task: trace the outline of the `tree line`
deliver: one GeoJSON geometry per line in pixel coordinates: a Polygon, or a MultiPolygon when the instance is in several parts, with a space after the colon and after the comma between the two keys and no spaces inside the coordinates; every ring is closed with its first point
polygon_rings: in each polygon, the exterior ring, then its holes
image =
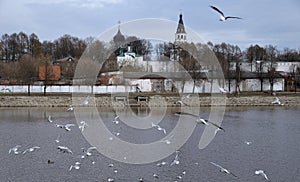
{"type": "MultiPolygon", "coordinates": [[[[131,45],[136,53],[145,57],[145,58],[152,53],[156,53],[157,57],[157,60],[164,60],[177,59],[174,55],[178,56],[181,65],[187,70],[194,69],[200,69],[201,65],[197,64],[194,56],[183,49],[178,49],[175,44],[169,43],[160,43],[154,46],[153,46],[149,40],[142,39],[132,36],[126,37],[121,47],[116,45],[112,40],[107,47],[104,42],[97,40],[93,37],[89,37],[85,39],[81,39],[70,35],[64,35],[53,41],[40,41],[37,35],[33,33],[29,35],[23,32],[2,35],[0,41],[0,58],[1,62],[0,67],[0,77],[7,79],[23,79],[28,80],[38,76],[38,70],[37,66],[43,63],[49,63],[62,58],[70,56],[79,59],[84,52],[88,47],[88,45],[95,44],[104,50],[107,49],[112,50],[113,53],[106,58],[107,60],[103,66],[101,72],[115,71],[119,69],[116,60],[116,56],[122,51],[126,51],[128,45],[131,45]]],[[[285,48],[281,50],[272,45],[261,46],[256,44],[250,46],[244,50],[241,50],[239,46],[226,43],[214,44],[212,42],[208,42],[205,46],[214,52],[225,74],[229,73],[231,62],[237,62],[243,59],[246,59],[250,61],[265,60],[274,61],[280,60],[289,61],[300,61],[300,47],[297,51],[296,49],[285,48]]],[[[205,45],[198,43],[191,43],[188,46],[191,51],[198,51],[205,45]]],[[[101,56],[99,49],[91,49],[91,54],[96,56],[96,58],[101,56]]],[[[67,76],[72,77],[71,73],[67,76]]]]}

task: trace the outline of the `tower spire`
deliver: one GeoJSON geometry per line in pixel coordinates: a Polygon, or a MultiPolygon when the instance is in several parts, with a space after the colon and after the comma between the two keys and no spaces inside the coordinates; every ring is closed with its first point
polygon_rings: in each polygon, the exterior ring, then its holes
{"type": "Polygon", "coordinates": [[[118,31],[120,31],[120,27],[121,21],[119,19],[118,24],[118,31]]]}
{"type": "Polygon", "coordinates": [[[176,33],[175,34],[175,42],[185,42],[186,40],[186,33],[183,21],[182,9],[180,9],[179,20],[176,33]]]}

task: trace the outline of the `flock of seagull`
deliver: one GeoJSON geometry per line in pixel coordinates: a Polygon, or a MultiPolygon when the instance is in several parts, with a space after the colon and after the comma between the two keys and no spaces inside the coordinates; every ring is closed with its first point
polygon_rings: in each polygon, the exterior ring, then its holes
{"type": "MultiPolygon", "coordinates": [[[[175,115],[182,117],[190,117],[194,118],[197,124],[206,125],[206,126],[211,125],[216,128],[215,133],[219,131],[226,131],[222,126],[218,125],[213,122],[191,113],[185,112],[175,112],[175,115]]],[[[22,151],[20,149],[22,145],[17,145],[9,149],[9,154],[14,154],[16,155],[21,154],[25,154],[33,152],[42,149],[38,146],[34,146],[26,149],[22,151]]],[[[178,150],[176,150],[174,159],[170,162],[162,161],[156,164],[157,167],[170,166],[179,165],[180,163],[179,157],[181,152],[178,150]]],[[[70,132],[76,125],[71,123],[65,124],[59,124],[52,120],[52,117],[49,115],[46,122],[53,124],[57,128],[61,128],[65,130],[63,131],[70,132]]],[[[78,157],[82,160],[91,156],[92,156],[92,151],[98,149],[93,146],[86,149],[81,147],[82,153],[78,157]]],[[[220,172],[231,175],[237,178],[238,176],[229,170],[214,162],[209,163],[219,168],[220,172]]],[[[66,146],[58,145],[57,148],[58,152],[67,154],[74,155],[72,150],[66,146]]],[[[167,134],[167,130],[159,125],[151,122],[151,127],[161,132],[165,135],[167,134]]],[[[75,170],[79,170],[81,166],[81,161],[77,161],[70,165],[69,171],[75,170]]],[[[80,121],[78,125],[78,129],[82,132],[88,128],[88,124],[84,121],[80,121]]],[[[263,170],[260,169],[255,171],[255,175],[261,175],[267,180],[269,179],[263,170]]],[[[112,121],[115,125],[119,124],[119,116],[115,113],[112,121]]],[[[180,175],[177,176],[175,182],[183,179],[184,175],[186,175],[186,171],[182,171],[180,175]]],[[[182,101],[179,100],[174,103],[180,104],[183,107],[190,107],[182,101]]],[[[170,135],[169,139],[162,141],[167,144],[167,145],[171,143],[170,138],[174,137],[170,135]]],[[[74,107],[70,106],[67,108],[67,112],[74,111],[74,107]]],[[[155,180],[160,178],[158,174],[153,173],[153,177],[155,180]]],[[[253,142],[245,141],[244,143],[247,145],[251,145],[253,142]]],[[[110,177],[106,180],[112,182],[116,180],[110,177]]],[[[146,181],[141,176],[138,180],[141,182],[146,181]]],[[[84,106],[88,104],[88,99],[83,101],[84,106]]],[[[48,164],[54,164],[55,161],[48,160],[48,164]]],[[[60,143],[59,136],[55,140],[56,143],[60,143]]],[[[121,134],[118,132],[113,132],[117,137],[121,134]]],[[[111,168],[115,165],[112,163],[107,166],[111,168]]],[[[117,169],[113,169],[114,173],[116,173],[119,171],[117,169]]],[[[91,161],[92,165],[96,163],[95,161],[91,161]]],[[[185,96],[190,98],[190,95],[185,96]]]]}

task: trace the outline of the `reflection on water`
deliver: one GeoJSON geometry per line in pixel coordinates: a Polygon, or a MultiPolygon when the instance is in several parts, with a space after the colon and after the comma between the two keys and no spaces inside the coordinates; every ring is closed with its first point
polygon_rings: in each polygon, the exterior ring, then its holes
{"type": "MultiPolygon", "coordinates": [[[[81,159],[82,152],[81,148],[91,147],[77,127],[72,128],[72,131],[68,132],[63,129],[55,127],[54,123],[64,124],[69,123],[77,124],[73,112],[66,112],[66,108],[0,108],[0,133],[1,141],[0,146],[1,166],[0,171],[1,181],[107,181],[108,178],[112,178],[116,181],[137,181],[141,177],[148,181],[250,181],[265,181],[262,176],[255,175],[255,170],[263,169],[271,181],[300,181],[300,160],[299,156],[300,150],[299,142],[300,132],[300,107],[240,107],[238,108],[227,108],[222,125],[227,132],[219,132],[212,142],[204,150],[199,150],[197,146],[204,128],[202,125],[197,125],[189,140],[180,148],[180,152],[178,156],[179,164],[170,166],[175,157],[175,153],[164,159],[153,163],[141,165],[132,165],[114,161],[97,152],[86,159],[81,159]],[[16,145],[21,145],[21,151],[34,146],[41,146],[39,150],[23,155],[9,155],[7,150],[16,145]],[[210,162],[217,163],[233,172],[238,178],[221,173],[210,162]],[[58,152],[57,145],[67,146],[73,151],[73,155],[58,152]],[[69,166],[74,165],[77,160],[81,162],[80,169],[69,171],[69,166]],[[52,116],[53,123],[47,122],[48,115],[52,116]],[[165,162],[168,164],[161,166],[157,166],[157,162],[165,162]],[[152,177],[154,173],[159,175],[158,179],[152,177]],[[53,160],[54,164],[48,164],[48,160],[53,160]],[[245,141],[253,142],[247,146],[245,141]],[[107,167],[113,162],[114,167],[107,167]],[[180,174],[183,179],[177,179],[180,174]],[[59,137],[59,142],[54,141],[59,137]],[[182,175],[184,170],[186,174],[182,175]]],[[[173,115],[180,108],[169,108],[165,110],[156,111],[146,108],[122,109],[115,111],[111,108],[98,108],[99,114],[105,122],[105,126],[113,133],[119,133],[118,137],[123,140],[138,143],[149,143],[163,138],[164,134],[150,127],[142,129],[130,122],[123,122],[122,119],[136,122],[151,119],[151,123],[160,120],[159,124],[169,132],[173,130],[178,121],[178,116],[173,115]],[[122,117],[118,126],[112,122],[115,115],[114,111],[122,117]],[[161,116],[161,112],[166,114],[161,116]]],[[[209,108],[200,108],[200,114],[206,119],[209,115],[209,108]]],[[[95,114],[91,117],[97,118],[95,114]]]]}

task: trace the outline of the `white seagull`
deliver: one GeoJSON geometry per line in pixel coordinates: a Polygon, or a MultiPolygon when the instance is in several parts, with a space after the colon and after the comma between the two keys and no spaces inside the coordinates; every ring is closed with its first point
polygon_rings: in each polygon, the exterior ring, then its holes
{"type": "Polygon", "coordinates": [[[59,140],[60,137],[59,134],[55,141],[57,143],[61,142],[59,140]]]}
{"type": "MultiPolygon", "coordinates": [[[[86,156],[91,156],[92,154],[92,152],[91,154],[92,150],[96,150],[98,148],[94,147],[89,147],[86,151],[83,147],[82,149],[86,156]]],[[[84,158],[84,157],[85,156],[81,157],[84,158]]]]}
{"type": "Polygon", "coordinates": [[[9,154],[13,153],[12,152],[17,155],[18,154],[21,152],[17,150],[21,147],[21,145],[17,145],[15,146],[14,147],[9,149],[9,154]]]}
{"type": "Polygon", "coordinates": [[[235,19],[241,19],[243,18],[232,16],[225,16],[223,12],[216,7],[214,6],[210,6],[211,8],[219,13],[220,13],[220,21],[224,21],[230,18],[235,19]]]}
{"type": "Polygon", "coordinates": [[[178,160],[179,154],[180,151],[176,150],[178,151],[175,151],[176,154],[174,159],[170,165],[172,166],[173,165],[177,165],[181,162],[178,160]]]}
{"type": "Polygon", "coordinates": [[[196,122],[200,124],[208,125],[211,124],[217,128],[218,129],[214,132],[216,132],[220,130],[226,131],[225,130],[225,129],[218,125],[205,119],[201,118],[200,117],[200,116],[195,115],[195,114],[183,112],[176,112],[175,115],[181,115],[179,116],[184,115],[188,115],[196,118],[196,122]]]}
{"type": "Polygon", "coordinates": [[[162,131],[166,136],[166,130],[158,125],[157,125],[153,123],[151,123],[151,126],[155,128],[159,131],[162,131]]]}
{"type": "Polygon", "coordinates": [[[62,125],[56,124],[55,123],[56,127],[61,128],[63,128],[67,131],[71,131],[70,127],[75,126],[74,124],[70,124],[62,125]]]}
{"type": "Polygon", "coordinates": [[[118,116],[115,112],[115,116],[113,121],[112,122],[117,125],[118,123],[119,125],[119,120],[118,122],[119,118],[119,114],[118,116]]]}
{"type": "Polygon", "coordinates": [[[163,162],[165,161],[155,164],[159,167],[161,167],[167,164],[167,162],[163,162]]]}
{"type": "Polygon", "coordinates": [[[180,100],[179,100],[174,103],[176,104],[180,104],[181,106],[185,106],[189,107],[191,106],[187,104],[180,100]]]}
{"type": "Polygon", "coordinates": [[[82,103],[82,105],[88,105],[89,104],[89,100],[90,96],[87,96],[82,103]]]}
{"type": "Polygon", "coordinates": [[[67,110],[67,112],[73,111],[74,109],[72,105],[70,105],[67,110]]]}
{"type": "Polygon", "coordinates": [[[80,124],[82,124],[78,126],[82,133],[84,130],[84,129],[88,127],[88,125],[85,121],[81,121],[80,124]]]}
{"type": "Polygon", "coordinates": [[[82,164],[78,162],[75,162],[75,165],[71,165],[69,169],[70,172],[73,168],[77,170],[81,167],[78,165],[82,164]]]}
{"type": "Polygon", "coordinates": [[[53,122],[50,115],[48,117],[48,122],[52,123],[53,122]]]}
{"type": "Polygon", "coordinates": [[[285,104],[281,103],[280,99],[277,97],[275,97],[273,102],[271,103],[274,104],[283,105],[285,104]]]}
{"type": "Polygon", "coordinates": [[[58,150],[64,153],[68,153],[73,154],[73,153],[68,147],[64,146],[58,146],[57,149],[60,149],[58,150]]]}
{"type": "Polygon", "coordinates": [[[36,146],[29,148],[25,150],[24,150],[22,154],[24,154],[28,152],[33,152],[33,151],[41,148],[39,146],[36,146]]]}
{"type": "Polygon", "coordinates": [[[268,179],[268,178],[264,171],[262,170],[256,170],[255,173],[257,175],[262,175],[267,181],[268,179]]]}
{"type": "Polygon", "coordinates": [[[223,93],[229,93],[227,90],[221,87],[219,87],[220,92],[223,93]]]}
{"type": "Polygon", "coordinates": [[[249,141],[244,141],[245,144],[250,145],[253,143],[249,141]]]}
{"type": "Polygon", "coordinates": [[[231,172],[227,169],[213,162],[210,162],[210,163],[219,168],[220,168],[220,172],[224,172],[223,173],[234,175],[232,176],[237,177],[236,175],[231,172]]]}

